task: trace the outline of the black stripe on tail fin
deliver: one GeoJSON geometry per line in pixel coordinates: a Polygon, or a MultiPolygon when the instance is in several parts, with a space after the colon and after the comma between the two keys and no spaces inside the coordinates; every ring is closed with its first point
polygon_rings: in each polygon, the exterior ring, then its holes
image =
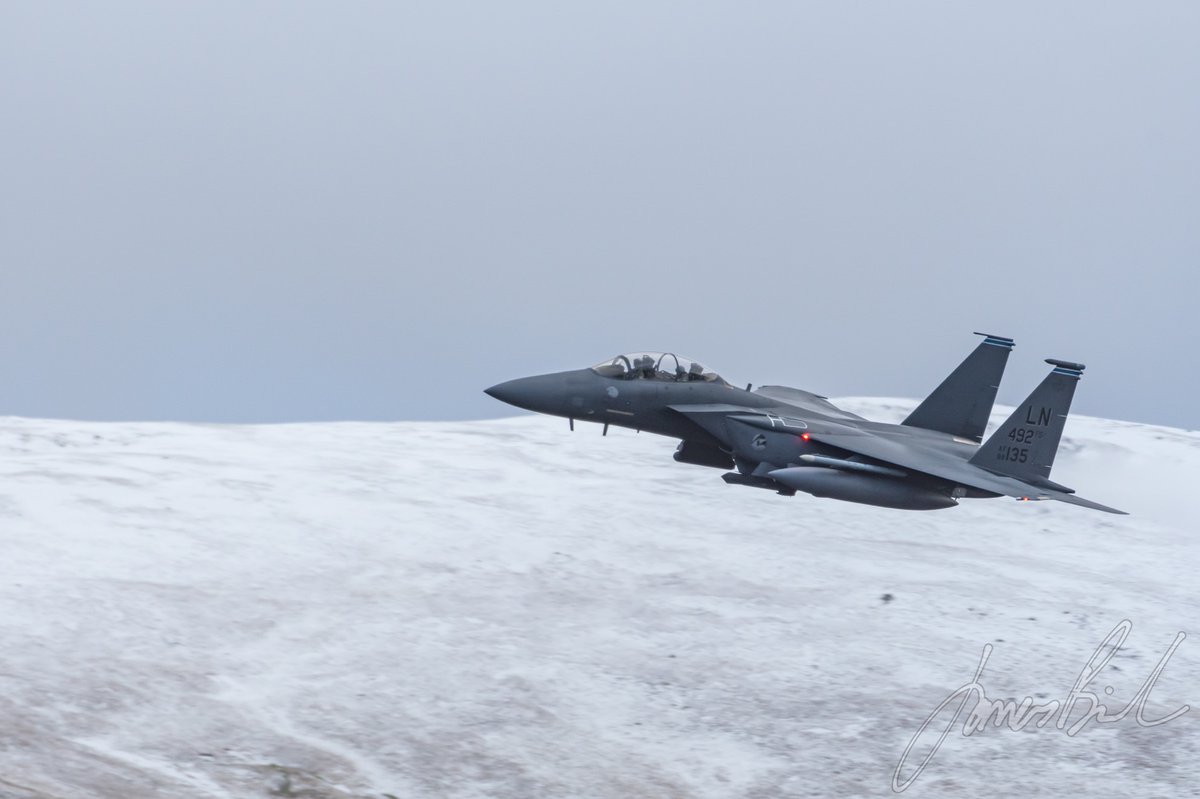
{"type": "Polygon", "coordinates": [[[972,464],[996,473],[1035,483],[1047,484],[1051,469],[1078,381],[1084,369],[1084,365],[1047,358],[1046,362],[1055,367],[1029,396],[981,447],[971,459],[972,464]]]}
{"type": "Polygon", "coordinates": [[[1006,363],[1014,342],[1011,338],[981,333],[985,338],[949,376],[903,421],[903,425],[945,432],[978,443],[982,440],[1006,363]]]}

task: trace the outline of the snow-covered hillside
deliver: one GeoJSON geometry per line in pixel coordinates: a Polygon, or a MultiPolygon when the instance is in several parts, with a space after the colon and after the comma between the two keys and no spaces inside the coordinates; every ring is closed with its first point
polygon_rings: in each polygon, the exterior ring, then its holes
{"type": "MultiPolygon", "coordinates": [[[[917,514],[724,485],[719,471],[674,463],[670,440],[581,424],[573,435],[564,420],[526,417],[491,422],[224,426],[0,420],[0,797],[568,797],[890,796],[893,772],[908,741],[941,700],[972,678],[984,644],[995,646],[981,681],[992,698],[1064,699],[1099,643],[1125,618],[1134,630],[1093,688],[1115,711],[1132,698],[1179,631],[1200,635],[1196,506],[1200,434],[1082,417],[1070,420],[1054,477],[1088,497],[1132,512],[1124,518],[1057,504],[965,499],[960,508],[917,514]]],[[[1069,736],[1055,727],[950,736],[907,796],[1055,796],[1082,791],[1131,796],[1196,796],[1200,788],[1200,708],[1149,729],[1130,717],[1069,736]]],[[[1145,711],[1152,719],[1200,699],[1200,639],[1188,638],[1165,666],[1145,711]]],[[[848,400],[845,407],[875,419],[897,420],[912,404],[901,400],[848,400]]]]}

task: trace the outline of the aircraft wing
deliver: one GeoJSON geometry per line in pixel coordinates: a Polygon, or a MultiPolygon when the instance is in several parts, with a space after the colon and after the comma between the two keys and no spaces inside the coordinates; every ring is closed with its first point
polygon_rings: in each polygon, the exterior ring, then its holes
{"type": "Polygon", "coordinates": [[[1127,515],[1125,512],[1087,500],[1071,493],[1033,485],[1013,478],[995,474],[948,453],[922,446],[916,442],[901,441],[870,434],[831,433],[815,431],[811,433],[812,440],[877,460],[972,487],[1021,499],[1036,500],[1050,499],[1115,514],[1127,515]]]}
{"type": "Polygon", "coordinates": [[[802,409],[814,411],[829,417],[842,419],[861,420],[865,421],[864,417],[849,412],[837,407],[826,398],[804,390],[783,386],[763,386],[755,390],[755,393],[802,409]]]}

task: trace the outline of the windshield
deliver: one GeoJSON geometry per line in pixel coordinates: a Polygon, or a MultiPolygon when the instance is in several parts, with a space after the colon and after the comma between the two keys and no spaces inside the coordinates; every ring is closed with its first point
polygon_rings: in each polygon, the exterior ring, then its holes
{"type": "Polygon", "coordinates": [[[603,376],[621,379],[646,379],[677,382],[725,382],[718,374],[707,369],[699,363],[691,359],[671,353],[653,352],[637,352],[620,355],[592,367],[593,371],[603,376]]]}

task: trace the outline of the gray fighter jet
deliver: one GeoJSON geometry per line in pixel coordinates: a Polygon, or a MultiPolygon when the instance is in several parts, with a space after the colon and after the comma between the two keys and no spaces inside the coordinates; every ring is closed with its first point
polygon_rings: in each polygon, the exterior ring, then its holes
{"type": "Polygon", "coordinates": [[[523,409],[569,418],[572,431],[577,419],[629,428],[681,439],[674,457],[679,462],[723,469],[725,483],[770,489],[789,496],[797,492],[896,509],[927,510],[954,507],[959,499],[1008,496],[1023,500],[1054,500],[1112,513],[1124,512],[1078,497],[1073,490],[1048,479],[1083,364],[1047,359],[1053,370],[985,442],[983,436],[1013,339],[981,333],[984,340],[900,425],[873,422],[834,406],[826,397],[783,386],[736,387],[695,361],[669,353],[642,352],[618,356],[591,368],[516,379],[485,389],[490,396],[523,409]]]}

